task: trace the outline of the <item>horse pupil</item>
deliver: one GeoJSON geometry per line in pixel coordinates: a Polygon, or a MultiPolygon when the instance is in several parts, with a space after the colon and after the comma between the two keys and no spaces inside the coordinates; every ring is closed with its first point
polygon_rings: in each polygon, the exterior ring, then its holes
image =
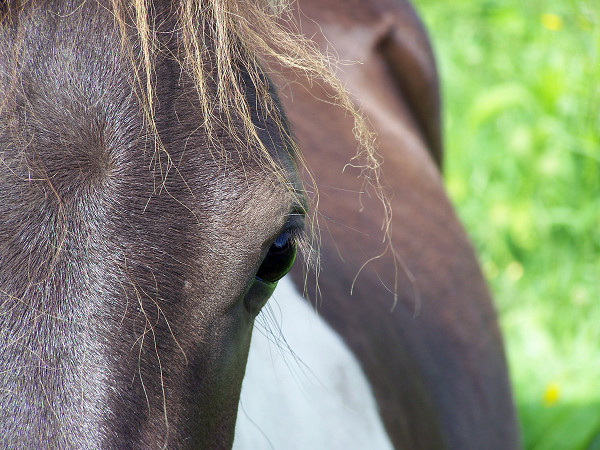
{"type": "Polygon", "coordinates": [[[296,254],[296,246],[293,239],[289,239],[281,246],[272,244],[265,258],[256,275],[257,278],[265,282],[275,283],[276,282],[289,272],[294,262],[296,254]]]}

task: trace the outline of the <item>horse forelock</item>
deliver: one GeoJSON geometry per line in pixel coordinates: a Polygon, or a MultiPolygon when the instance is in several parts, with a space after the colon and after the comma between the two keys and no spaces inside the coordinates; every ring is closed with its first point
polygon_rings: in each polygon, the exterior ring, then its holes
{"type": "MultiPolygon", "coordinates": [[[[283,143],[301,166],[305,164],[286,126],[281,109],[265,72],[289,70],[330,87],[329,99],[347,110],[354,119],[358,150],[350,164],[360,167],[366,183],[374,189],[374,194],[380,198],[386,212],[383,227],[388,238],[391,213],[388,200],[382,188],[379,174],[380,160],[375,148],[374,138],[362,116],[335,74],[335,62],[330,55],[324,56],[313,42],[299,31],[293,0],[184,0],[173,2],[138,0],[108,0],[97,2],[96,15],[103,10],[109,11],[114,19],[112,24],[105,24],[111,33],[118,32],[121,38],[121,53],[130,63],[129,77],[145,116],[145,125],[154,136],[154,154],[162,171],[168,172],[174,162],[163,144],[156,125],[156,92],[162,80],[156,75],[156,61],[163,57],[173,58],[192,80],[199,104],[198,120],[208,139],[208,147],[220,154],[224,153],[221,136],[224,131],[233,139],[238,150],[244,149],[285,183],[289,183],[278,161],[274,160],[266,141],[274,139],[283,143]],[[264,134],[255,117],[257,112],[273,122],[274,137],[264,134]]],[[[20,17],[28,11],[54,3],[44,0],[24,1],[6,1],[2,11],[2,25],[17,29],[20,17]]],[[[76,0],[60,6],[63,17],[75,12],[86,3],[76,0]]],[[[315,185],[309,190],[313,192],[312,204],[318,204],[318,193],[315,185]]]]}

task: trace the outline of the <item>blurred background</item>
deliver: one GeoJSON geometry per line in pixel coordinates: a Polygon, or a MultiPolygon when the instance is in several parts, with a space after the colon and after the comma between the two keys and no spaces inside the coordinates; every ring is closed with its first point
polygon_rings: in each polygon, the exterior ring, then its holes
{"type": "Polygon", "coordinates": [[[486,278],[493,293],[503,329],[524,444],[526,449],[600,449],[600,38],[600,2],[596,0],[467,0],[452,2],[437,0],[412,0],[430,32],[442,81],[446,153],[444,170],[447,189],[477,249],[486,278]]]}

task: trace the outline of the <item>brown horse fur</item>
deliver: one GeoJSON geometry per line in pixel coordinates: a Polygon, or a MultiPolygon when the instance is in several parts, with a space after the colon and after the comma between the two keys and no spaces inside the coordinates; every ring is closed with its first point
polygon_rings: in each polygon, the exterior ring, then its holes
{"type": "Polygon", "coordinates": [[[327,69],[327,59],[284,25],[277,25],[268,3],[245,0],[184,1],[178,4],[110,1],[2,1],[0,40],[0,363],[0,443],[12,447],[170,447],[226,448],[231,445],[238,399],[255,314],[273,289],[255,281],[255,273],[279,233],[301,234],[304,203],[295,171],[294,148],[272,87],[256,61],[288,71],[303,71],[324,81],[326,99],[332,97],[351,113],[348,118],[295,85],[294,102],[285,97],[298,141],[321,186],[320,212],[323,234],[322,312],[353,348],[372,383],[386,427],[397,446],[410,447],[515,445],[514,415],[495,316],[471,250],[445,198],[437,170],[426,149],[441,161],[435,78],[424,37],[407,4],[391,5],[382,13],[377,3],[338,7],[334,18],[334,2],[320,10],[305,4],[345,59],[371,58],[373,66],[348,66],[340,76],[357,96],[354,104],[327,69]],[[392,248],[389,210],[371,137],[354,105],[362,106],[379,134],[379,147],[386,160],[385,182],[395,206],[392,248]],[[367,12],[356,48],[367,53],[344,52],[343,36],[362,20],[345,14],[367,12]],[[371,176],[370,193],[362,196],[366,212],[360,214],[357,191],[366,185],[354,173],[371,176]],[[358,136],[364,158],[341,175],[341,166],[353,156],[358,136]],[[386,255],[360,270],[362,263],[386,250],[386,255]],[[414,77],[402,69],[406,60],[415,65],[414,77]],[[364,83],[367,76],[379,77],[380,87],[364,83]],[[360,231],[352,237],[340,222],[360,231]],[[406,38],[417,47],[396,45],[406,38]],[[353,297],[346,296],[357,274],[353,297]]]}
{"type": "MultiPolygon", "coordinates": [[[[384,161],[381,176],[392,203],[392,250],[380,238],[384,211],[359,178],[360,170],[346,165],[355,145],[349,118],[332,105],[317,100],[326,96],[319,86],[309,85],[301,79],[281,86],[282,100],[299,146],[320,187],[321,261],[319,292],[309,292],[317,300],[319,313],[332,325],[358,357],[373,389],[386,430],[397,448],[518,449],[519,439],[503,348],[492,304],[473,252],[445,194],[440,174],[441,146],[437,74],[428,39],[412,7],[404,0],[337,1],[303,0],[298,16],[305,32],[318,42],[323,52],[335,51],[341,60],[350,61],[337,72],[377,134],[377,150],[384,161]]],[[[305,275],[299,270],[292,271],[297,285],[301,285],[305,275]]]]}

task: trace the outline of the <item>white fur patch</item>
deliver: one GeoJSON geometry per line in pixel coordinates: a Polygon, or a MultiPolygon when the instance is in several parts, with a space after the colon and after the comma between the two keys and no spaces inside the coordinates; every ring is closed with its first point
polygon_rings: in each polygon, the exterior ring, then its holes
{"type": "Polygon", "coordinates": [[[273,296],[256,321],[240,402],[233,448],[246,450],[279,449],[291,450],[296,449],[326,450],[333,449],[393,449],[378,414],[376,404],[367,380],[357,360],[342,340],[300,295],[288,276],[280,281],[273,296]]]}

